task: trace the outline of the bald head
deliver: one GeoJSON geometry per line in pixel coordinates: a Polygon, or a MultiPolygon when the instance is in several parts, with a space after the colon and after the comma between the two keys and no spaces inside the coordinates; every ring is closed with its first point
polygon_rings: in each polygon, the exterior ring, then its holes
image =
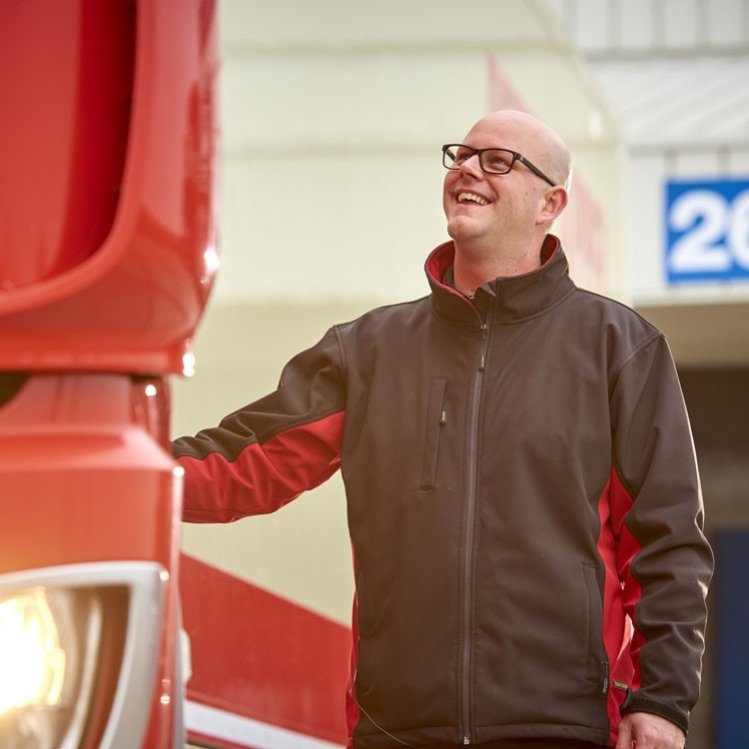
{"type": "Polygon", "coordinates": [[[539,266],[542,245],[555,219],[561,214],[568,202],[566,185],[570,171],[570,157],[568,147],[554,130],[531,115],[514,110],[499,110],[480,119],[464,137],[463,145],[468,147],[467,156],[446,172],[443,184],[443,205],[447,221],[447,229],[454,242],[456,254],[455,266],[456,282],[461,290],[474,288],[492,278],[530,272],[539,266]],[[485,171],[483,161],[469,150],[481,152],[492,149],[507,149],[522,155],[524,160],[514,162],[510,171],[485,171]]]}
{"type": "Polygon", "coordinates": [[[497,147],[505,147],[519,152],[545,173],[558,185],[566,185],[569,179],[571,166],[569,149],[556,131],[533,116],[523,112],[514,110],[498,110],[487,115],[479,120],[468,133],[464,142],[471,143],[472,136],[479,133],[495,137],[497,147]]]}

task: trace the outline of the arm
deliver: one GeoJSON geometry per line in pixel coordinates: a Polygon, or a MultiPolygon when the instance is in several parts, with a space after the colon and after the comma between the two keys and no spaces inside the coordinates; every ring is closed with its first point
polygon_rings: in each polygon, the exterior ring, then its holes
{"type": "Polygon", "coordinates": [[[339,343],[335,330],[331,329],[317,345],[295,357],[285,366],[277,391],[226,416],[216,428],[203,430],[193,437],[181,437],[173,442],[173,455],[185,472],[184,483],[183,519],[194,522],[229,522],[248,515],[272,512],[329,477],[339,467],[344,423],[344,391],[339,343]]]}
{"type": "Polygon", "coordinates": [[[713,566],[712,554],[702,532],[703,505],[691,433],[676,372],[665,340],[657,334],[632,354],[619,369],[612,391],[612,417],[615,467],[627,496],[621,504],[621,522],[617,566],[623,583],[625,608],[634,625],[632,655],[635,671],[631,692],[621,709],[624,714],[633,714],[624,726],[632,726],[636,714],[647,713],[664,718],[686,733],[689,713],[698,696],[706,617],[705,597],[713,566]]]}

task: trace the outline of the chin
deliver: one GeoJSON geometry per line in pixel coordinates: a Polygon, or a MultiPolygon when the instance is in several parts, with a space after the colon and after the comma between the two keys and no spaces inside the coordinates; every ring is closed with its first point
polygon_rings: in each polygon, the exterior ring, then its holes
{"type": "Polygon", "coordinates": [[[474,221],[465,216],[456,216],[449,220],[447,224],[447,231],[449,236],[456,241],[472,239],[480,234],[480,230],[474,221]]]}

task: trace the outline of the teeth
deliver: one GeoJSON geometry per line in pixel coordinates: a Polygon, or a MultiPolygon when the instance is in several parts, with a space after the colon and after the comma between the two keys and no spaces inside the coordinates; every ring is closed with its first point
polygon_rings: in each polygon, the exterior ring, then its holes
{"type": "Polygon", "coordinates": [[[482,206],[488,205],[490,202],[481,196],[474,193],[468,192],[462,192],[458,194],[458,201],[462,203],[463,202],[474,202],[482,206]]]}

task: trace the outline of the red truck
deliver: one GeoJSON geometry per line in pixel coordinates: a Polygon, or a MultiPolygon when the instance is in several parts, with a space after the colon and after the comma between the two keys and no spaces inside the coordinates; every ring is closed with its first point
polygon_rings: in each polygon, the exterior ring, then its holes
{"type": "Polygon", "coordinates": [[[192,0],[133,2],[129,0],[10,0],[0,6],[0,92],[4,112],[0,120],[0,642],[0,744],[7,749],[109,747],[183,747],[182,692],[178,643],[179,483],[167,451],[169,404],[166,376],[190,367],[190,342],[209,293],[215,269],[218,50],[215,3],[192,0]]]}
{"type": "Polygon", "coordinates": [[[182,748],[185,738],[210,747],[331,746],[344,743],[343,684],[346,678],[348,630],[180,553],[180,474],[169,454],[169,375],[189,374],[194,364],[189,344],[207,302],[218,263],[216,238],[219,61],[216,0],[4,0],[0,7],[0,450],[0,743],[4,749],[182,748]],[[185,627],[192,641],[192,669],[182,646],[178,587],[182,586],[185,627]],[[183,667],[193,672],[184,700],[183,667]]]}

